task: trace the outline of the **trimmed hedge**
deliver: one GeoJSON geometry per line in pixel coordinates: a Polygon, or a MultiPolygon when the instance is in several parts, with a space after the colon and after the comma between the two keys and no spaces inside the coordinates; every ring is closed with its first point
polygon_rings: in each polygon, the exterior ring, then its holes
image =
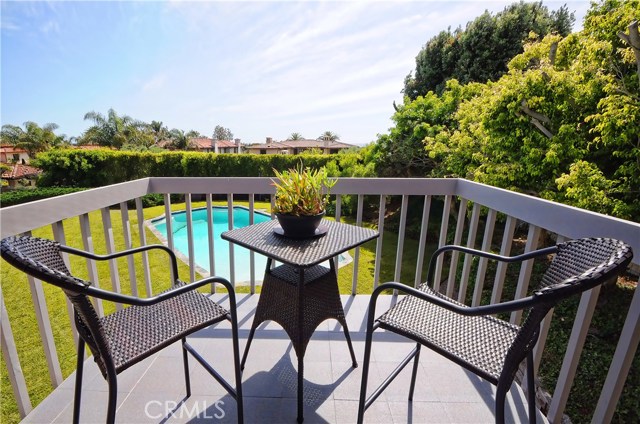
{"type": "Polygon", "coordinates": [[[67,194],[84,190],[83,188],[63,187],[48,187],[44,188],[28,189],[9,191],[3,191],[0,195],[0,207],[5,207],[33,201],[67,194]]]}
{"type": "Polygon", "coordinates": [[[303,160],[304,165],[313,168],[325,166],[336,159],[336,155],[306,155],[302,158],[296,155],[219,154],[192,152],[169,152],[159,153],[101,150],[86,151],[80,150],[52,150],[41,154],[31,163],[44,171],[37,184],[42,187],[57,186],[98,187],[148,177],[237,177],[274,176],[273,168],[281,170],[297,166],[303,160]]]}

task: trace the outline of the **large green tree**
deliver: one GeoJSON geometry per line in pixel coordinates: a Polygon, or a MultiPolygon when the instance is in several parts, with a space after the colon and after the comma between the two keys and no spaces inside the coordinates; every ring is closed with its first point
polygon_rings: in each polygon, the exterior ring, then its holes
{"type": "Polygon", "coordinates": [[[565,36],[570,33],[574,20],[573,14],[569,12],[566,6],[551,12],[540,2],[527,2],[521,1],[508,6],[494,16],[487,12],[468,24],[464,30],[458,28],[452,33],[450,29],[441,32],[427,42],[416,58],[416,69],[405,78],[404,93],[412,100],[431,91],[441,93],[447,80],[453,78],[463,83],[494,81],[507,71],[507,64],[511,58],[522,52],[524,43],[531,37],[538,39],[549,33],[555,33],[565,36]]]}
{"type": "Polygon", "coordinates": [[[37,123],[30,121],[24,122],[24,129],[18,126],[9,124],[3,125],[0,133],[0,137],[3,143],[7,143],[23,149],[27,151],[31,157],[40,152],[66,144],[68,144],[64,135],[56,135],[54,131],[59,127],[54,123],[48,123],[40,127],[37,123]]]}

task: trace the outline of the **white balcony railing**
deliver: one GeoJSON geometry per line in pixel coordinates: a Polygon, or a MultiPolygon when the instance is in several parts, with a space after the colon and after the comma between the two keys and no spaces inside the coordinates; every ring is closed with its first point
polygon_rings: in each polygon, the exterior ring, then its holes
{"type": "MultiPolygon", "coordinates": [[[[380,234],[377,244],[373,279],[374,287],[379,284],[387,200],[388,196],[401,196],[397,252],[395,262],[394,280],[400,281],[409,197],[419,197],[422,201],[422,218],[413,285],[423,281],[422,269],[427,243],[427,229],[439,224],[437,245],[464,244],[487,251],[491,249],[495,234],[502,234],[500,254],[510,255],[516,227],[526,229],[525,252],[538,248],[543,230],[562,240],[584,237],[603,236],[621,239],[632,245],[636,254],[634,265],[640,264],[640,224],[627,221],[460,179],[346,179],[339,180],[332,192],[336,199],[336,219],[341,219],[342,199],[344,195],[357,195],[356,223],[361,226],[364,206],[364,196],[379,196],[378,227],[380,234]],[[430,209],[434,199],[442,200],[442,215],[435,217],[430,209]],[[475,246],[478,234],[484,226],[481,246],[475,246]],[[505,227],[496,231],[497,222],[505,227]]],[[[248,196],[249,206],[253,212],[255,195],[271,196],[274,191],[269,178],[148,178],[1,209],[1,237],[29,232],[35,229],[51,225],[54,238],[64,244],[66,233],[61,221],[77,217],[85,250],[93,251],[93,238],[104,237],[108,252],[115,249],[110,209],[119,205],[125,247],[147,244],[141,197],[151,193],[164,194],[166,215],[170,215],[170,194],[186,194],[185,207],[189,217],[192,208],[191,195],[205,195],[207,206],[211,207],[214,196],[225,195],[229,206],[237,195],[248,196]],[[135,200],[139,240],[132,240],[128,205],[129,200],[135,200]],[[101,210],[103,235],[92,234],[88,213],[101,210]]],[[[601,391],[593,417],[593,422],[609,422],[615,410],[640,339],[640,290],[636,290],[603,387],[593,389],[601,391]]],[[[551,422],[559,422],[565,408],[599,293],[599,288],[582,295],[572,332],[547,416],[551,422]]],[[[446,268],[442,260],[437,263],[435,283],[446,280],[448,296],[454,295],[454,280],[459,284],[458,297],[463,302],[469,284],[473,285],[473,297],[468,303],[478,305],[487,273],[487,262],[480,261],[475,268],[469,258],[453,254],[446,268]],[[458,278],[456,274],[460,260],[462,272],[458,278]]],[[[32,408],[25,380],[23,376],[3,297],[2,302],[2,349],[20,414],[24,417],[32,408]]],[[[52,386],[57,387],[63,380],[41,283],[28,277],[52,386]]],[[[527,292],[534,262],[528,261],[520,267],[515,297],[521,297],[527,292]]],[[[492,303],[501,299],[507,267],[498,266],[495,274],[491,298],[492,303]]],[[[148,295],[151,291],[148,257],[143,256],[143,276],[137,275],[133,262],[127,263],[130,280],[144,279],[148,295]]],[[[535,351],[535,366],[539,366],[552,317],[552,313],[542,325],[541,337],[535,351]]],[[[196,267],[193,261],[193,223],[188,219],[190,280],[196,279],[196,267]]],[[[359,250],[355,250],[352,295],[357,292],[359,250]]],[[[230,245],[229,256],[231,263],[229,279],[235,284],[234,248],[230,245]]],[[[89,261],[86,266],[90,280],[97,282],[98,277],[96,266],[89,261]]],[[[112,264],[110,270],[113,287],[119,287],[117,264],[112,264]]],[[[167,219],[167,244],[173,249],[171,222],[167,219]]],[[[255,267],[251,258],[251,293],[255,290],[255,267]]],[[[515,312],[509,319],[517,324],[522,317],[515,312]]],[[[210,267],[215,266],[215,256],[210,252],[210,267]]],[[[212,224],[209,216],[209,236],[211,241],[212,224]]],[[[72,322],[72,310],[68,307],[69,317],[72,322]]],[[[229,219],[231,228],[233,220],[231,213],[229,219]]]]}

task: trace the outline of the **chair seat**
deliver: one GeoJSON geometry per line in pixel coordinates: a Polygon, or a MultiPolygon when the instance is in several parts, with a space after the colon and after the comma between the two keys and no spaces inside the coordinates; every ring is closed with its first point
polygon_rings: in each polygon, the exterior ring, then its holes
{"type": "MultiPolygon", "coordinates": [[[[189,334],[226,318],[229,312],[204,295],[194,290],[150,306],[131,306],[100,319],[103,326],[104,333],[111,352],[117,374],[134,364],[189,334]]],[[[182,282],[178,281],[173,288],[186,285],[182,282]]]]}
{"type": "MultiPolygon", "coordinates": [[[[508,350],[516,336],[519,327],[491,316],[464,316],[412,296],[406,296],[377,320],[382,328],[394,331],[425,345],[461,365],[477,373],[496,385],[508,350]]],[[[461,306],[466,306],[430,289],[424,283],[419,290],[461,306]]]]}

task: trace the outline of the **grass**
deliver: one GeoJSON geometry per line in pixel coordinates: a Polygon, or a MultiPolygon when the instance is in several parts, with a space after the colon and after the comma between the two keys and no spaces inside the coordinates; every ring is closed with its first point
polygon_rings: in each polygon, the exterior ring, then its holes
{"type": "MultiPolygon", "coordinates": [[[[23,273],[0,260],[0,277],[3,285],[2,292],[31,401],[34,407],[49,395],[53,388],[47,372],[47,366],[27,280],[23,273]]],[[[61,290],[48,284],[42,284],[63,378],[69,376],[75,369],[75,348],[72,341],[70,320],[67,312],[66,299],[61,290]]],[[[376,241],[371,241],[361,247],[358,271],[357,293],[371,293],[373,287],[376,241]]],[[[0,421],[4,423],[20,422],[20,418],[3,357],[0,366],[1,380],[0,393],[0,421]]],[[[382,257],[380,282],[393,280],[398,239],[396,233],[384,232],[382,257]]],[[[149,261],[153,292],[157,293],[170,285],[166,255],[162,252],[149,253],[149,261]]],[[[405,239],[401,281],[413,282],[417,256],[417,241],[405,239]]],[[[105,254],[106,250],[100,210],[89,214],[93,246],[96,253],[105,254]]],[[[66,244],[83,250],[82,238],[78,218],[64,220],[66,244]]],[[[110,210],[116,251],[125,249],[120,210],[110,210]]],[[[339,269],[338,282],[341,293],[351,293],[353,273],[353,264],[339,269]]],[[[126,258],[117,260],[122,292],[130,294],[131,289],[126,258]]],[[[108,263],[97,263],[98,280],[101,287],[111,289],[111,279],[108,263]]],[[[88,279],[87,265],[83,259],[71,257],[71,268],[77,276],[88,279]]],[[[131,236],[134,246],[138,245],[139,236],[136,212],[130,210],[129,215],[131,236]]],[[[144,209],[144,219],[150,219],[164,214],[164,205],[144,209]]],[[[51,226],[33,230],[33,236],[53,239],[51,226]]],[[[189,269],[186,264],[179,262],[179,276],[188,281],[189,269]]],[[[135,258],[136,275],[142,276],[142,259],[138,254],[135,258]]],[[[138,293],[142,296],[146,295],[143,278],[136,282],[138,293]]],[[[159,243],[154,234],[145,229],[148,244],[159,243]]],[[[270,210],[270,203],[256,202],[256,209],[270,210]]],[[[105,314],[115,310],[115,305],[105,301],[104,306],[105,314]]],[[[184,204],[172,204],[172,210],[184,210],[184,204]]],[[[204,202],[193,202],[193,208],[206,206],[204,202]]],[[[249,287],[238,287],[237,292],[249,292],[249,287]]],[[[435,246],[427,246],[427,258],[435,246]]],[[[343,222],[353,222],[346,217],[343,222]]],[[[349,254],[356,256],[353,249],[349,254]]],[[[234,202],[240,206],[244,202],[234,202]]]]}

